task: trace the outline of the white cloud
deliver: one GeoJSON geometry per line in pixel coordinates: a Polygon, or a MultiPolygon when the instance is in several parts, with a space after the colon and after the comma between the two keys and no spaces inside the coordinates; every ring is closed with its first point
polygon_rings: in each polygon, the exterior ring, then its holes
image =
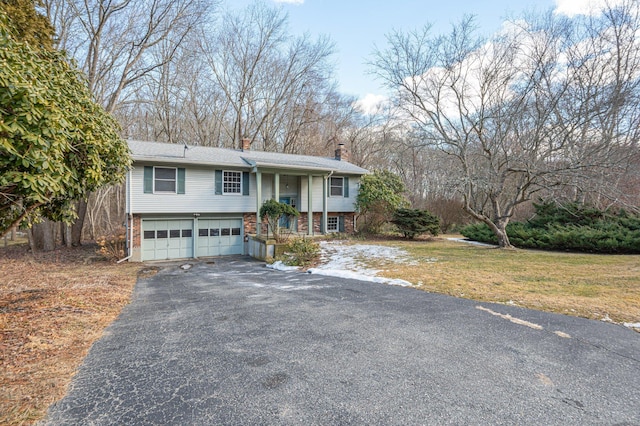
{"type": "Polygon", "coordinates": [[[292,4],[298,5],[302,5],[304,2],[304,0],[274,0],[275,3],[292,4]]]}
{"type": "Polygon", "coordinates": [[[598,15],[606,6],[608,2],[610,6],[614,7],[622,3],[624,0],[555,0],[556,7],[553,13],[562,14],[571,17],[579,15],[592,15],[590,16],[598,15]]]}
{"type": "Polygon", "coordinates": [[[355,107],[363,113],[368,115],[372,115],[378,112],[381,107],[388,99],[385,95],[378,95],[369,93],[365,97],[360,99],[355,103],[355,107]]]}

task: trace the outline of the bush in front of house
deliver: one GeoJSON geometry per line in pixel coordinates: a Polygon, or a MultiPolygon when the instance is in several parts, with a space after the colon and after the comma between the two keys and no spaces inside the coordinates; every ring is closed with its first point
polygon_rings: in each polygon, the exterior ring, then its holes
{"type": "MultiPolygon", "coordinates": [[[[517,247],[537,249],[578,251],[594,253],[624,254],[631,253],[640,253],[640,216],[631,214],[623,210],[615,212],[603,210],[577,203],[572,203],[563,205],[552,203],[535,204],[536,216],[526,222],[512,222],[505,228],[512,244],[517,247]]],[[[467,238],[478,241],[495,244],[498,240],[486,224],[474,224],[464,228],[461,232],[467,238]]]]}
{"type": "Polygon", "coordinates": [[[260,207],[259,215],[261,220],[267,220],[268,231],[267,232],[267,238],[269,237],[269,229],[277,242],[281,242],[283,237],[280,232],[279,225],[280,218],[287,216],[298,217],[300,214],[298,210],[288,204],[279,202],[273,199],[269,199],[260,207]]]}
{"type": "Polygon", "coordinates": [[[440,228],[440,219],[436,216],[425,210],[404,208],[399,208],[393,213],[393,217],[391,221],[406,238],[413,239],[417,236],[427,233],[429,233],[434,236],[438,235],[440,228]]]}
{"type": "Polygon", "coordinates": [[[409,204],[404,194],[406,191],[406,187],[400,177],[389,171],[383,170],[376,170],[374,173],[363,176],[360,181],[360,186],[356,200],[356,208],[358,212],[358,231],[367,234],[376,234],[381,232],[385,224],[389,222],[392,218],[393,213],[396,209],[404,207],[409,204]]]}
{"type": "Polygon", "coordinates": [[[309,266],[316,262],[320,255],[320,247],[319,243],[310,238],[303,237],[295,238],[288,242],[285,251],[280,260],[287,265],[292,266],[300,266],[304,267],[309,266]]]}

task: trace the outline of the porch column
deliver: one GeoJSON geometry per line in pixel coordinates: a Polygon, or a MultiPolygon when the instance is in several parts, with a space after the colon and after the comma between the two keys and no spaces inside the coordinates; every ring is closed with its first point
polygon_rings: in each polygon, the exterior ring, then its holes
{"type": "Polygon", "coordinates": [[[313,190],[312,186],[313,180],[313,176],[309,174],[308,177],[308,235],[313,235],[313,203],[312,196],[313,190]]]}
{"type": "Polygon", "coordinates": [[[279,202],[280,196],[279,190],[280,182],[280,175],[279,173],[275,173],[274,180],[274,187],[275,185],[274,192],[274,199],[279,202]]]}
{"type": "Polygon", "coordinates": [[[325,234],[327,233],[327,228],[328,206],[328,199],[327,188],[328,176],[323,176],[323,192],[322,190],[323,198],[323,207],[321,231],[325,234]]]}
{"type": "Polygon", "coordinates": [[[256,171],[256,235],[261,235],[261,225],[260,212],[262,196],[262,177],[260,171],[256,171]]]}

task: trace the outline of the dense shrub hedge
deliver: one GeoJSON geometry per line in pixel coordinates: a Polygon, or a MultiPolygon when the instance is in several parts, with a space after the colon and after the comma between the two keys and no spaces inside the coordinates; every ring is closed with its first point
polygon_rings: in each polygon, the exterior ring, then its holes
{"type": "Polygon", "coordinates": [[[440,219],[436,216],[425,210],[418,209],[398,208],[393,214],[393,218],[391,222],[395,225],[405,238],[413,239],[417,236],[427,233],[429,233],[434,236],[438,235],[440,228],[440,219]]]}
{"type": "MultiPolygon", "coordinates": [[[[538,249],[579,251],[595,253],[640,253],[640,216],[630,214],[623,210],[613,212],[608,210],[604,211],[591,207],[576,203],[561,205],[553,203],[536,204],[536,214],[534,218],[526,222],[512,222],[507,227],[507,233],[512,244],[517,247],[538,249]]],[[[486,224],[474,224],[464,228],[460,231],[465,237],[478,241],[497,244],[497,239],[486,224]]]]}

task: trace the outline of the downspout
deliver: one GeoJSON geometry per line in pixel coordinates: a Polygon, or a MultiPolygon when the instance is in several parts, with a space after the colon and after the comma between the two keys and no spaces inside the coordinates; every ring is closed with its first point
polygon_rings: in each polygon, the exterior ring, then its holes
{"type": "Polygon", "coordinates": [[[334,172],[333,170],[324,178],[323,185],[324,183],[323,192],[323,206],[322,229],[322,234],[328,234],[327,228],[328,216],[328,200],[330,192],[329,188],[330,186],[330,179],[334,172]]]}
{"type": "Polygon", "coordinates": [[[126,228],[129,233],[129,238],[127,246],[128,256],[117,261],[117,265],[131,258],[132,256],[133,234],[133,216],[131,213],[130,196],[131,198],[131,168],[127,175],[127,184],[126,182],[127,189],[126,193],[127,193],[126,201],[127,209],[127,213],[128,219],[126,228]]]}

